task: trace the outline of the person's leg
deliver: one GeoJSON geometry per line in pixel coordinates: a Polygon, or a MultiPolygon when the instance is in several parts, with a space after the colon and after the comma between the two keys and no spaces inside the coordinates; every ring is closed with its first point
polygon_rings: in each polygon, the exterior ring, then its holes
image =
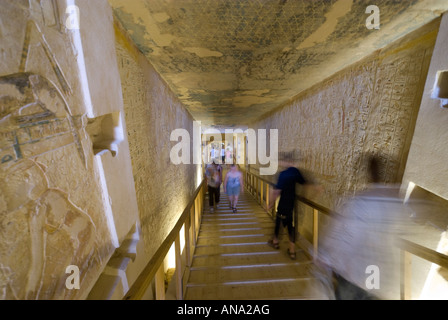
{"type": "Polygon", "coordinates": [[[239,193],[238,191],[234,197],[233,207],[235,212],[236,212],[236,209],[239,197],[239,193]]]}
{"type": "Polygon", "coordinates": [[[210,187],[209,188],[209,198],[210,212],[214,212],[214,207],[216,200],[216,189],[218,188],[210,187]]]}
{"type": "Polygon", "coordinates": [[[296,258],[295,247],[295,229],[293,223],[293,219],[292,214],[286,218],[285,222],[288,230],[289,238],[289,247],[288,252],[291,258],[294,259],[296,258]]]}
{"type": "Polygon", "coordinates": [[[221,186],[219,186],[216,188],[215,199],[215,203],[217,207],[218,207],[220,200],[220,194],[221,186]]]}
{"type": "Polygon", "coordinates": [[[210,186],[208,186],[209,202],[209,206],[212,207],[213,207],[214,203],[214,191],[212,187],[210,186]]]}
{"type": "Polygon", "coordinates": [[[233,187],[229,187],[228,185],[227,190],[229,197],[230,205],[230,209],[233,209],[234,207],[235,196],[234,189],[233,187]]]}
{"type": "Polygon", "coordinates": [[[279,235],[281,223],[282,223],[281,220],[277,212],[277,216],[275,222],[274,233],[273,237],[268,243],[276,249],[280,248],[279,247],[279,235]]]}

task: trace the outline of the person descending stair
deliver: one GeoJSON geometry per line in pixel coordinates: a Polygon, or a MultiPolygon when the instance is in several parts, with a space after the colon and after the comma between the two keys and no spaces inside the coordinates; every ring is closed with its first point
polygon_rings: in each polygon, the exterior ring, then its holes
{"type": "Polygon", "coordinates": [[[213,162],[206,167],[205,175],[207,180],[209,199],[210,211],[212,214],[216,208],[217,210],[220,200],[220,188],[222,181],[222,167],[218,164],[216,158],[213,162]]]}
{"type": "MultiPolygon", "coordinates": [[[[247,189],[241,188],[238,205],[238,213],[234,213],[223,205],[227,202],[228,196],[224,193],[221,202],[223,207],[219,214],[212,214],[207,206],[204,210],[194,253],[185,287],[184,300],[220,300],[224,301],[298,299],[321,300],[333,299],[332,291],[322,280],[319,271],[313,263],[312,258],[304,248],[299,247],[296,253],[297,257],[294,261],[284,252],[274,249],[266,245],[274,225],[274,221],[259,204],[253,195],[249,193],[247,189]]],[[[281,243],[287,245],[288,241],[281,243]]]]}
{"type": "Polygon", "coordinates": [[[243,189],[243,182],[242,173],[238,169],[238,167],[232,163],[230,171],[226,175],[224,183],[224,192],[228,195],[230,203],[230,207],[233,211],[233,213],[237,213],[237,208],[236,208],[240,194],[243,189]]]}
{"type": "Polygon", "coordinates": [[[316,186],[305,179],[299,170],[295,166],[295,162],[299,159],[295,159],[294,151],[282,153],[279,163],[279,166],[284,168],[279,177],[277,183],[272,191],[270,196],[271,202],[268,206],[268,211],[270,211],[276,200],[280,195],[280,199],[277,210],[276,220],[273,239],[269,240],[268,244],[276,249],[279,249],[279,240],[278,238],[281,225],[287,227],[289,236],[290,244],[287,252],[292,260],[296,260],[295,243],[295,237],[296,233],[293,218],[293,213],[295,204],[296,192],[296,183],[303,185],[312,186],[321,192],[321,186],[316,186]]]}

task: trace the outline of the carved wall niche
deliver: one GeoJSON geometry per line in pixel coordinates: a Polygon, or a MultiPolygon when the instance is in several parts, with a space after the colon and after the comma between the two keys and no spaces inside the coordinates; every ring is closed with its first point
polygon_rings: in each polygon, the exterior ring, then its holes
{"type": "Polygon", "coordinates": [[[93,151],[95,155],[101,155],[108,151],[115,157],[118,152],[118,145],[123,141],[124,137],[121,115],[120,112],[116,112],[95,118],[88,118],[88,124],[86,129],[93,143],[93,151]]]}

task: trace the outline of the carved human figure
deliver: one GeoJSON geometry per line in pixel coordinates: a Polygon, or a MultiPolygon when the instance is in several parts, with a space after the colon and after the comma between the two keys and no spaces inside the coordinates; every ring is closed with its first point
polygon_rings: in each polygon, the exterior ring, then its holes
{"type": "Polygon", "coordinates": [[[70,265],[77,265],[82,273],[94,259],[95,247],[95,226],[89,215],[78,208],[69,200],[69,196],[63,191],[50,187],[44,168],[35,159],[40,155],[74,143],[80,155],[81,160],[85,161],[74,120],[64,99],[56,87],[47,79],[39,75],[28,73],[21,73],[0,77],[0,299],[61,299],[70,297],[74,293],[65,290],[66,268],[70,265]]]}

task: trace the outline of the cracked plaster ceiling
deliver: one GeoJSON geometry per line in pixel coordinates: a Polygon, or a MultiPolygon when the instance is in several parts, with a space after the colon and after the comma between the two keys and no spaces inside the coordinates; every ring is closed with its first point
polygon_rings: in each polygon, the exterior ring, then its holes
{"type": "Polygon", "coordinates": [[[139,49],[154,66],[195,119],[206,125],[231,126],[246,125],[268,112],[285,103],[301,92],[355,62],[436,18],[448,8],[448,0],[379,0],[375,1],[339,0],[110,0],[116,18],[139,49]],[[366,24],[366,7],[372,4],[377,5],[380,10],[380,29],[367,29],[366,24]]]}

